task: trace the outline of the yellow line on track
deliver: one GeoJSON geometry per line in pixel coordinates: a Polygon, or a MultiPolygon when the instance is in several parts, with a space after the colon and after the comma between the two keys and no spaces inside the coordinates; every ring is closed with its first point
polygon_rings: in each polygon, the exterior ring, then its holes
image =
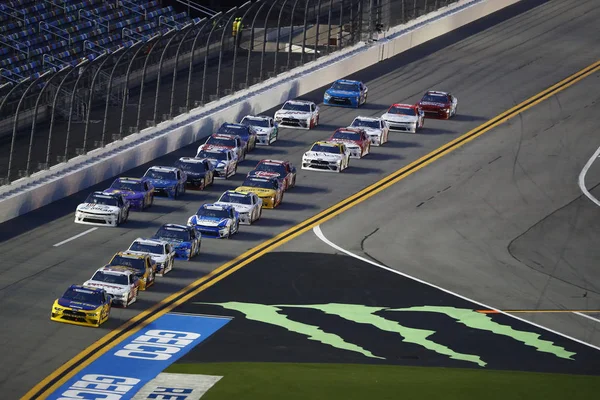
{"type": "Polygon", "coordinates": [[[600,60],[566,78],[534,96],[517,105],[426,155],[329,208],[276,236],[249,250],[174,294],[164,299],[147,310],[142,312],[88,347],[72,359],[63,365],[31,389],[22,399],[44,399],[73,376],[109,350],[150,323],[246,265],[270,251],[293,239],[318,225],[329,220],[384,190],[410,175],[485,133],[594,73],[600,70],[600,60]]]}

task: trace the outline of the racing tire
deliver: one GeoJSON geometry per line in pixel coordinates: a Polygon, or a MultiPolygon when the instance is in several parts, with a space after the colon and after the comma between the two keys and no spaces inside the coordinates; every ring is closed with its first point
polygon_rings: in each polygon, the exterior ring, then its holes
{"type": "Polygon", "coordinates": [[[292,181],[292,183],[290,187],[293,188],[296,186],[296,178],[295,175],[292,181]]]}
{"type": "Polygon", "coordinates": [[[177,199],[179,195],[179,188],[176,188],[174,194],[173,199],[177,199]]]}
{"type": "Polygon", "coordinates": [[[129,305],[131,301],[131,294],[129,293],[127,298],[125,302],[122,305],[123,308],[127,308],[129,305]]]}
{"type": "Polygon", "coordinates": [[[125,214],[124,220],[121,222],[126,222],[128,220],[129,214],[129,210],[127,210],[125,214]]]}
{"type": "Polygon", "coordinates": [[[150,203],[148,207],[151,207],[153,204],[154,200],[154,196],[153,194],[150,198],[150,203]]]}

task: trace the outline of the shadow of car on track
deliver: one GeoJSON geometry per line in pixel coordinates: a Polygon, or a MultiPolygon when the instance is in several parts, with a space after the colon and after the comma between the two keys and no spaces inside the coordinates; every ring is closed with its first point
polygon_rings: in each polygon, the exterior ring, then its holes
{"type": "MultiPolygon", "coordinates": [[[[242,227],[239,232],[230,239],[228,240],[237,241],[253,241],[260,242],[272,238],[274,234],[258,232],[254,230],[248,230],[250,229],[244,230],[242,227]]],[[[256,223],[260,224],[260,220],[256,223]]]]}
{"type": "Polygon", "coordinates": [[[285,196],[283,201],[277,209],[283,211],[298,211],[303,210],[316,209],[317,207],[316,205],[310,204],[301,203],[286,201],[285,196]]]}
{"type": "MultiPolygon", "coordinates": [[[[360,110],[386,110],[390,108],[391,104],[383,104],[371,103],[367,102],[367,103],[363,105],[358,109],[358,110],[360,114],[360,110]]],[[[382,115],[384,112],[386,111],[382,111],[382,115]]]]}
{"type": "Polygon", "coordinates": [[[460,114],[458,114],[453,117],[452,117],[451,121],[468,122],[483,121],[487,121],[490,119],[489,118],[477,116],[460,114]]]}
{"type": "Polygon", "coordinates": [[[312,186],[302,185],[297,185],[290,189],[289,188],[289,193],[292,194],[299,194],[303,195],[305,194],[326,193],[331,191],[323,188],[321,188],[312,186]]]}
{"type": "MultiPolygon", "coordinates": [[[[132,210],[130,214],[130,218],[138,214],[168,214],[177,211],[181,211],[182,207],[182,203],[175,203],[179,200],[161,199],[156,198],[152,206],[142,211],[132,210]],[[172,202],[170,203],[164,203],[160,202],[161,200],[167,202],[172,202]]],[[[188,197],[185,199],[189,201],[193,200],[188,197]]]]}
{"type": "Polygon", "coordinates": [[[421,144],[417,142],[411,142],[399,140],[396,140],[396,138],[392,139],[391,139],[386,143],[383,146],[387,148],[411,148],[422,147],[422,144],[421,144]]]}
{"type": "Polygon", "coordinates": [[[352,164],[352,161],[348,169],[345,170],[341,173],[346,174],[354,175],[361,174],[377,173],[381,173],[384,171],[381,169],[377,168],[373,168],[358,166],[356,164],[352,164]]]}
{"type": "MultiPolygon", "coordinates": [[[[177,265],[181,266],[183,264],[192,266],[194,261],[204,263],[224,263],[234,258],[230,255],[213,253],[209,251],[205,251],[202,249],[211,245],[213,241],[226,240],[228,239],[203,238],[202,241],[203,242],[200,250],[200,254],[194,258],[189,263],[184,260],[176,260],[174,271],[177,269],[177,265]]],[[[235,236],[231,237],[234,238],[235,236]]]]}
{"type": "MultiPolygon", "coordinates": [[[[262,146],[258,147],[250,153],[252,155],[256,157],[262,159],[271,158],[276,158],[276,154],[284,153],[285,152],[283,148],[278,148],[277,145],[278,142],[276,142],[270,146],[262,146]]],[[[254,158],[252,161],[255,161],[254,158]]]]}
{"type": "Polygon", "coordinates": [[[381,161],[393,159],[402,159],[406,158],[398,154],[392,154],[376,153],[372,152],[365,156],[365,159],[370,160],[381,161]]]}
{"type": "Polygon", "coordinates": [[[433,128],[429,127],[424,127],[422,131],[418,133],[422,135],[427,135],[431,136],[436,135],[446,135],[457,134],[458,132],[448,129],[433,128]]]}
{"type": "MultiPolygon", "coordinates": [[[[282,139],[280,136],[276,142],[275,142],[270,146],[257,146],[257,149],[272,149],[274,150],[279,147],[289,148],[290,147],[296,147],[302,145],[304,145],[304,143],[299,141],[287,139],[282,139]]],[[[280,129],[280,135],[287,133],[284,128],[280,129]]]]}
{"type": "MultiPolygon", "coordinates": [[[[257,221],[253,224],[262,227],[272,227],[291,226],[295,224],[295,221],[290,220],[286,219],[275,218],[269,217],[265,217],[265,216],[264,212],[262,217],[257,221]]],[[[250,227],[247,228],[250,229],[250,227]]]]}

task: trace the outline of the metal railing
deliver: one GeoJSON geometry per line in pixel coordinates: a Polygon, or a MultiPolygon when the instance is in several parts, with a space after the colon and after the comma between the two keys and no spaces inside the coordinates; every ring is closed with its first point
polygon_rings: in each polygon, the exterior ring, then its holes
{"type": "MultiPolygon", "coordinates": [[[[43,61],[56,71],[24,83],[23,77],[1,71],[0,83],[5,88],[0,93],[0,145],[11,160],[10,171],[5,157],[0,157],[0,181],[6,184],[98,148],[218,99],[357,43],[376,40],[388,29],[454,3],[459,0],[256,0],[232,9],[225,13],[217,13],[184,25],[168,19],[162,19],[163,31],[152,36],[137,33],[125,28],[120,31],[129,44],[110,54],[103,47],[86,42],[85,49],[94,51],[77,65],[65,65],[49,56],[43,61]],[[1,137],[2,131],[9,133],[1,137]]],[[[117,0],[120,5],[129,7],[132,3],[125,0],[117,0]]],[[[39,28],[51,30],[43,21],[39,28]]],[[[145,10],[139,9],[138,14],[145,14],[145,10]]]]}

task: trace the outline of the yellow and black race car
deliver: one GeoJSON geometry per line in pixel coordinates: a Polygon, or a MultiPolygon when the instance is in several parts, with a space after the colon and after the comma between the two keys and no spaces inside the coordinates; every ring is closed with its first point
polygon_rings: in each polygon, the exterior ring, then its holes
{"type": "Polygon", "coordinates": [[[155,283],[155,279],[157,266],[155,261],[152,260],[151,256],[147,254],[143,255],[125,252],[118,252],[113,257],[108,265],[111,266],[119,266],[126,267],[134,271],[140,282],[139,290],[144,291],[155,283]]]}
{"type": "Polygon", "coordinates": [[[86,326],[98,327],[109,318],[111,307],[112,297],[106,293],[103,289],[89,287],[78,285],[71,285],[63,295],[54,302],[51,313],[51,320],[71,324],[86,326]]]}
{"type": "Polygon", "coordinates": [[[234,191],[255,193],[263,201],[263,208],[275,208],[282,202],[284,191],[284,189],[276,177],[265,178],[259,177],[247,177],[241,186],[235,189],[234,191]]]}

